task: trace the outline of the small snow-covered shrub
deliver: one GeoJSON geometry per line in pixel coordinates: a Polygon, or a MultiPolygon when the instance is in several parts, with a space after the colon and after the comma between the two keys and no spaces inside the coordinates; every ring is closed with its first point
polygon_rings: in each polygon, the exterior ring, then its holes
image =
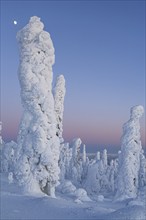
{"type": "Polygon", "coordinates": [[[88,196],[86,191],[84,190],[86,189],[80,188],[75,191],[75,195],[77,198],[79,200],[84,202],[91,201],[91,200],[88,196]]]}
{"type": "Polygon", "coordinates": [[[8,180],[9,184],[13,183],[13,173],[11,172],[9,172],[8,176],[8,180]]]}
{"type": "Polygon", "coordinates": [[[97,197],[97,201],[103,202],[104,200],[104,196],[102,195],[98,195],[97,197]]]}
{"type": "Polygon", "coordinates": [[[15,159],[15,153],[17,146],[17,144],[13,141],[10,142],[5,144],[3,144],[1,153],[2,155],[1,168],[3,172],[11,172],[9,171],[13,172],[14,168],[15,161],[16,157],[15,159]]]}
{"type": "Polygon", "coordinates": [[[67,180],[68,181],[65,181],[62,185],[61,189],[62,193],[67,194],[72,194],[76,191],[76,187],[73,185],[71,181],[67,180]]]}
{"type": "Polygon", "coordinates": [[[82,201],[79,199],[75,199],[74,202],[78,204],[82,204],[82,201]]]}

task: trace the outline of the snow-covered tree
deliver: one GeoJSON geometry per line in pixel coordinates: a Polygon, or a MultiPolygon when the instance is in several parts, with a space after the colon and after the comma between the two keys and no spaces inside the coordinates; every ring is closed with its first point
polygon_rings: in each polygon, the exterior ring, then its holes
{"type": "Polygon", "coordinates": [[[65,161],[65,178],[67,179],[71,179],[71,167],[72,153],[72,148],[69,147],[69,143],[67,143],[66,146],[65,161]]]}
{"type": "Polygon", "coordinates": [[[103,192],[108,192],[109,190],[109,183],[108,178],[108,174],[107,170],[108,172],[108,167],[104,165],[106,164],[103,163],[103,157],[98,163],[99,169],[98,167],[99,172],[98,173],[99,177],[98,177],[100,180],[100,192],[105,193],[103,192]]]}
{"type": "Polygon", "coordinates": [[[86,147],[87,146],[83,145],[83,149],[82,160],[82,166],[81,181],[83,185],[87,177],[88,168],[89,164],[89,160],[86,154],[86,147]]]}
{"type": "Polygon", "coordinates": [[[114,165],[114,161],[112,160],[111,159],[110,166],[110,173],[109,180],[112,192],[114,192],[115,188],[115,177],[114,173],[115,173],[114,165]]]}
{"type": "Polygon", "coordinates": [[[140,163],[139,178],[139,186],[140,188],[146,186],[146,160],[143,150],[142,151],[140,155],[140,163]]]}
{"type": "Polygon", "coordinates": [[[63,75],[59,75],[61,76],[58,76],[54,90],[55,111],[57,123],[57,131],[56,133],[59,138],[61,143],[63,142],[62,131],[63,133],[63,120],[64,104],[64,99],[66,91],[65,86],[65,80],[63,75]]]}
{"type": "Polygon", "coordinates": [[[80,147],[82,142],[80,138],[77,138],[73,140],[72,143],[72,152],[71,167],[71,177],[74,184],[77,185],[81,183],[81,178],[82,168],[82,164],[80,158],[80,147]]]}
{"type": "Polygon", "coordinates": [[[140,125],[139,120],[143,114],[144,111],[143,106],[138,105],[140,106],[135,106],[131,108],[131,112],[130,119],[127,123],[124,124],[123,129],[123,135],[121,139],[121,150],[118,176],[117,179],[117,188],[116,199],[118,199],[135,198],[137,195],[138,185],[138,181],[140,165],[140,156],[142,148],[140,138],[140,125]]]}
{"type": "Polygon", "coordinates": [[[83,145],[83,148],[82,161],[84,165],[86,162],[86,147],[87,146],[83,145]]]}
{"type": "Polygon", "coordinates": [[[103,165],[106,170],[107,167],[107,150],[105,149],[103,150],[102,159],[103,165]]]}
{"type": "Polygon", "coordinates": [[[84,186],[89,195],[91,195],[98,194],[100,190],[100,180],[99,165],[98,163],[93,163],[95,164],[89,164],[88,169],[87,176],[85,180],[84,186]]]}
{"type": "Polygon", "coordinates": [[[1,155],[2,156],[1,167],[2,171],[7,173],[12,172],[14,171],[15,159],[15,153],[17,148],[17,144],[13,141],[9,142],[4,144],[5,143],[3,143],[1,155]]]}
{"type": "Polygon", "coordinates": [[[70,179],[70,170],[72,154],[72,149],[70,149],[69,144],[70,143],[62,143],[60,149],[59,168],[60,166],[60,180],[61,184],[65,179],[70,179]]]}
{"type": "Polygon", "coordinates": [[[96,161],[100,161],[100,153],[101,152],[97,151],[96,156],[96,161]]]}
{"type": "Polygon", "coordinates": [[[115,192],[116,186],[116,180],[115,182],[117,175],[117,161],[116,160],[112,160],[111,159],[110,164],[108,167],[107,174],[108,184],[109,182],[108,186],[108,190],[111,192],[115,192]]]}
{"type": "Polygon", "coordinates": [[[19,130],[18,141],[17,166],[15,172],[16,177],[28,190],[33,191],[35,184],[38,190],[38,185],[44,192],[51,196],[55,196],[55,187],[58,182],[60,169],[58,165],[59,155],[59,138],[56,134],[56,117],[54,107],[54,100],[52,92],[52,81],[53,77],[52,66],[54,63],[55,57],[53,44],[49,33],[43,30],[44,25],[37,16],[35,16],[30,18],[29,22],[23,29],[18,32],[17,37],[20,49],[20,55],[19,78],[21,89],[21,98],[24,111],[19,130]]]}

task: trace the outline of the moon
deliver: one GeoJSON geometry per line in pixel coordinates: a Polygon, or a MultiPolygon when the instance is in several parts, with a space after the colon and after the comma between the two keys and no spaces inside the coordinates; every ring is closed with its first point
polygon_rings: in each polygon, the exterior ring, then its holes
{"type": "Polygon", "coordinates": [[[14,25],[17,25],[17,21],[15,20],[13,21],[14,25]]]}

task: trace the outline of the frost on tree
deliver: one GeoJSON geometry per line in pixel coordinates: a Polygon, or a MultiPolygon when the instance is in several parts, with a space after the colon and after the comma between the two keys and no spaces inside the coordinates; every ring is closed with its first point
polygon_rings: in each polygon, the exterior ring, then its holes
{"type": "Polygon", "coordinates": [[[63,142],[62,134],[63,130],[63,120],[64,104],[64,99],[66,90],[65,87],[65,80],[63,75],[60,75],[57,79],[56,85],[54,91],[54,97],[55,107],[55,111],[57,123],[57,130],[56,134],[59,138],[61,143],[63,142]]]}
{"type": "Polygon", "coordinates": [[[144,110],[142,106],[135,106],[131,108],[131,112],[130,119],[127,123],[124,124],[123,129],[123,135],[121,141],[121,151],[120,158],[119,171],[117,179],[117,189],[116,198],[118,199],[135,198],[137,195],[138,185],[138,181],[140,165],[140,156],[142,149],[140,137],[140,125],[139,120],[143,114],[144,110]]]}
{"type": "Polygon", "coordinates": [[[53,75],[52,68],[55,58],[53,44],[49,33],[43,30],[44,26],[38,17],[35,16],[30,18],[29,23],[21,30],[17,33],[17,39],[20,49],[20,55],[19,78],[21,89],[21,96],[22,104],[24,108],[24,112],[20,126],[20,129],[18,137],[19,154],[18,155],[18,169],[16,169],[16,178],[22,182],[30,191],[39,186],[40,189],[49,195],[55,196],[55,186],[57,185],[60,171],[58,166],[59,152],[59,137],[56,136],[56,118],[54,108],[54,100],[52,92],[52,81],[53,75]]]}

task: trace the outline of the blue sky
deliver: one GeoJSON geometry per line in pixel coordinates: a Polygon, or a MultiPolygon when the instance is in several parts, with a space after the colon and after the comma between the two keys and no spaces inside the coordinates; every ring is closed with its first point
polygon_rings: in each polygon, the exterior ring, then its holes
{"type": "MultiPolygon", "coordinates": [[[[120,137],[122,134],[122,124],[129,119],[129,112],[131,107],[138,104],[145,105],[145,5],[145,1],[44,1],[1,1],[1,105],[1,114],[3,125],[3,138],[6,140],[16,139],[18,127],[22,112],[20,96],[20,90],[17,72],[19,63],[18,46],[16,40],[16,32],[28,23],[30,17],[34,15],[39,16],[45,25],[45,30],[51,34],[55,49],[56,62],[53,68],[54,76],[54,82],[58,74],[64,74],[66,81],[67,91],[65,101],[64,124],[64,139],[68,141],[79,136],[90,149],[94,150],[98,148],[106,147],[112,150],[117,149],[120,145],[120,137]],[[18,24],[13,24],[13,20],[17,20],[18,24]]],[[[144,138],[144,116],[141,121],[142,129],[141,129],[143,145],[145,145],[144,138]]]]}

